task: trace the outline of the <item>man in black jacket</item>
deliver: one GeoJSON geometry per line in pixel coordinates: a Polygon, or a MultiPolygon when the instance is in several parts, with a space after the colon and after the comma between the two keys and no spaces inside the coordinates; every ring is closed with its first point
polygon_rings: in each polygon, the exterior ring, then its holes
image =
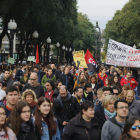
{"type": "Polygon", "coordinates": [[[89,101],[93,102],[93,96],[92,87],[91,83],[86,83],[85,86],[85,88],[83,96],[84,99],[89,101]]]}
{"type": "Polygon", "coordinates": [[[62,134],[65,127],[71,119],[75,117],[80,111],[80,106],[76,98],[72,96],[71,95],[68,91],[66,87],[67,86],[61,85],[63,86],[60,86],[59,90],[59,94],[57,98],[55,100],[53,104],[53,108],[54,116],[57,118],[60,132],[61,138],[62,136],[62,134]]]}

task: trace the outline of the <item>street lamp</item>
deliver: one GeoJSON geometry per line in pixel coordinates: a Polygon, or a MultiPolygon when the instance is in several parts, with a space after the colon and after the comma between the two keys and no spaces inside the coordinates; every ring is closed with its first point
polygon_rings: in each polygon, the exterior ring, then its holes
{"type": "Polygon", "coordinates": [[[34,55],[36,59],[36,53],[37,43],[37,39],[39,36],[38,32],[36,31],[34,31],[33,35],[35,43],[34,51],[34,55]]]}
{"type": "Polygon", "coordinates": [[[136,49],[137,48],[135,44],[134,44],[133,48],[136,49]]]}
{"type": "Polygon", "coordinates": [[[59,50],[60,44],[58,41],[56,45],[57,53],[57,64],[58,62],[59,50]]]}
{"type": "Polygon", "coordinates": [[[15,31],[17,27],[17,23],[15,22],[16,21],[11,19],[9,23],[8,22],[8,27],[10,31],[10,57],[13,58],[13,43],[15,31]]]}
{"type": "MultiPolygon", "coordinates": [[[[47,56],[46,65],[49,64],[49,53],[50,49],[51,39],[49,36],[46,41],[47,42],[46,46],[47,50],[47,56]]],[[[44,57],[45,57],[45,56],[44,55],[44,57]]]]}

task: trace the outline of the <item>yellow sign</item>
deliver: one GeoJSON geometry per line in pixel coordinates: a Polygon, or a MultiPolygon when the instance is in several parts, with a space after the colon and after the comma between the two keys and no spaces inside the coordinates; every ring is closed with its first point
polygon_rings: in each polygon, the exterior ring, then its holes
{"type": "Polygon", "coordinates": [[[86,64],[85,60],[84,56],[85,58],[84,51],[82,50],[78,51],[75,51],[74,54],[73,59],[74,57],[74,62],[75,62],[77,67],[80,67],[87,68],[87,64],[86,64]]]}

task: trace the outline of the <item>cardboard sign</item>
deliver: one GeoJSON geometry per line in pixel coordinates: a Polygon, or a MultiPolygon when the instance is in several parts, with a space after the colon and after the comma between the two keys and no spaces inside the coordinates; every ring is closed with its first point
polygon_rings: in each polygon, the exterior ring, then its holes
{"type": "Polygon", "coordinates": [[[33,61],[34,63],[35,56],[28,56],[27,62],[28,61],[33,61]]]}
{"type": "Polygon", "coordinates": [[[14,58],[8,57],[8,63],[10,64],[14,64],[15,61],[14,58]]]}

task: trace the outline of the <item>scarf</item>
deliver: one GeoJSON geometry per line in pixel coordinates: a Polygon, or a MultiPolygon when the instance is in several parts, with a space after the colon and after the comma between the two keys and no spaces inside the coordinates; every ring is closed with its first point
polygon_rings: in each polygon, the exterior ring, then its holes
{"type": "Polygon", "coordinates": [[[28,133],[30,133],[32,131],[33,125],[31,118],[30,118],[28,122],[24,123],[22,121],[21,126],[21,131],[28,133]]]}
{"type": "Polygon", "coordinates": [[[115,110],[113,113],[112,113],[107,110],[104,108],[104,110],[105,116],[108,121],[109,118],[113,118],[116,114],[115,110]]]}
{"type": "Polygon", "coordinates": [[[48,78],[52,78],[53,77],[53,73],[52,75],[48,75],[47,73],[46,77],[48,78]]]}
{"type": "Polygon", "coordinates": [[[8,134],[5,133],[3,129],[2,130],[0,133],[0,139],[9,140],[8,134]]]}
{"type": "Polygon", "coordinates": [[[106,75],[105,73],[102,77],[101,71],[98,75],[98,76],[101,80],[105,80],[104,79],[106,75]]]}
{"type": "Polygon", "coordinates": [[[33,100],[30,104],[31,107],[34,107],[37,103],[34,101],[33,100]]]}

